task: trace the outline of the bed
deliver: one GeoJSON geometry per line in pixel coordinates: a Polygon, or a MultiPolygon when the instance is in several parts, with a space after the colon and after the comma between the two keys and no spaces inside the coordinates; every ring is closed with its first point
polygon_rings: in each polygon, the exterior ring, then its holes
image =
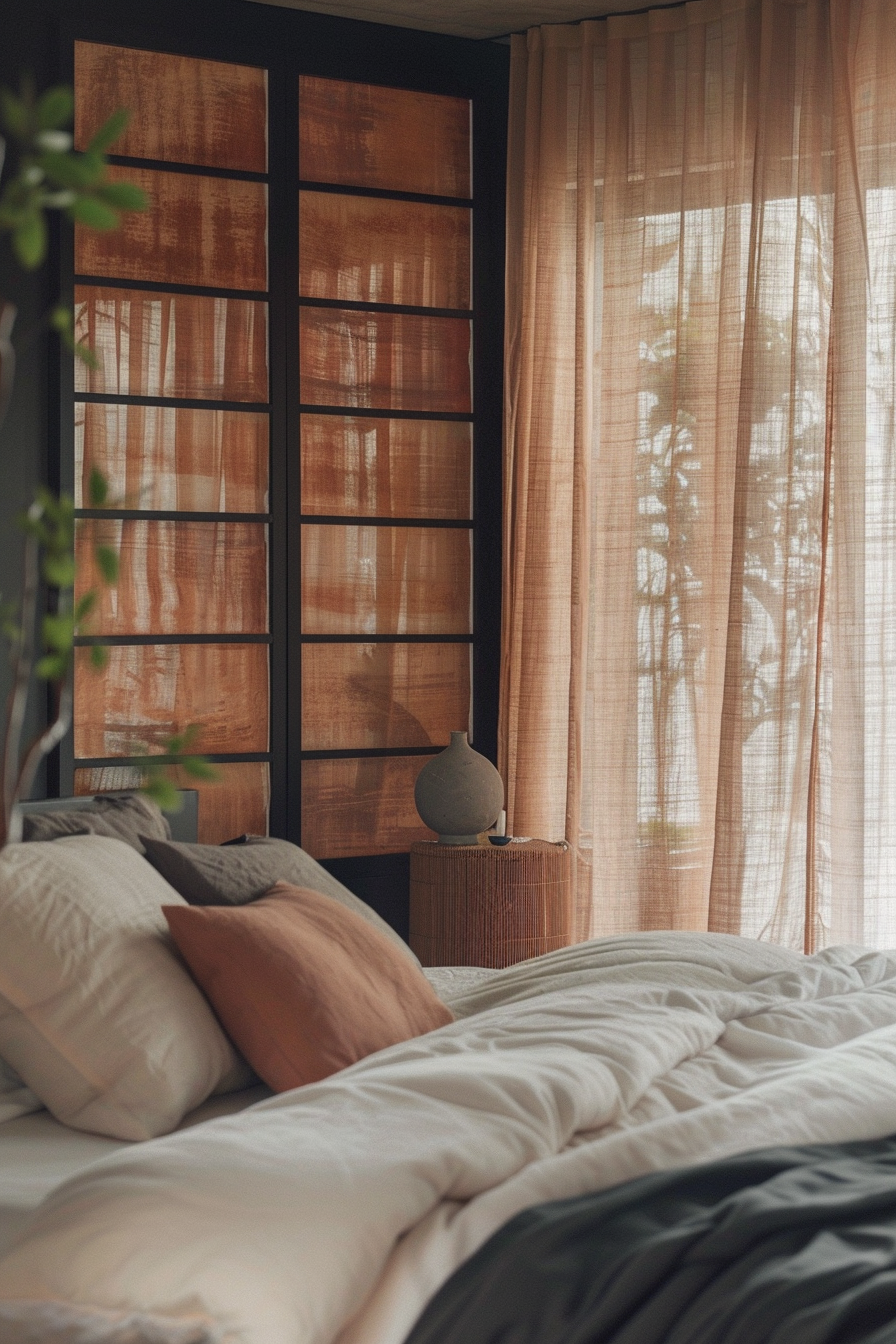
{"type": "MultiPolygon", "coordinates": [[[[502,971],[435,969],[424,973],[456,1020],[366,1056],[329,1078],[275,1095],[245,1086],[195,1107],[171,1133],[142,1143],[78,1134],[41,1111],[0,1125],[0,1192],[8,1237],[0,1259],[0,1339],[9,1344],[403,1344],[470,1344],[514,1340],[733,1342],[892,1339],[896,1314],[893,1265],[880,1248],[894,1242],[891,1135],[896,1129],[896,954],[838,947],[809,958],[782,948],[723,935],[646,933],[578,945],[502,971]],[[755,1219],[758,1192],[791,1191],[794,1185],[836,1196],[856,1217],[852,1244],[866,1247],[871,1299],[858,1298],[868,1331],[836,1333],[845,1308],[793,1306],[800,1328],[776,1319],[754,1330],[746,1305],[727,1324],[723,1309],[669,1300],[667,1248],[683,1226],[712,1227],[730,1249],[732,1207],[755,1219]],[[589,1311],[624,1302],[613,1318],[576,1317],[598,1265],[610,1276],[589,1311]],[[647,1281],[667,1286],[648,1328],[638,1314],[647,1281]],[[559,1305],[520,1267],[531,1263],[567,1293],[559,1305]],[[627,1272],[606,1265],[624,1243],[627,1272]],[[557,1267],[571,1245],[577,1248],[565,1278],[557,1267]],[[869,1233],[869,1189],[878,1221],[869,1233]]],[[[789,1284],[794,1262],[831,1244],[833,1214],[818,1194],[814,1225],[786,1193],[778,1202],[803,1221],[782,1273],[789,1284]]],[[[759,1270],[752,1301],[768,1302],[759,1270]]],[[[685,1278],[693,1291],[693,1238],[685,1278]]]]}

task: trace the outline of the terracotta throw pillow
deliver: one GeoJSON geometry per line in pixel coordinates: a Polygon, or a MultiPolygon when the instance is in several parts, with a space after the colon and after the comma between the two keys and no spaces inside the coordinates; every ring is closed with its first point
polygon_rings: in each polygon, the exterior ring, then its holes
{"type": "Polygon", "coordinates": [[[374,1052],[454,1021],[452,1013],[438,998],[420,970],[388,940],[359,915],[317,892],[280,882],[255,902],[241,907],[163,907],[173,938],[229,1035],[259,1076],[277,1092],[320,1080],[374,1052]]]}

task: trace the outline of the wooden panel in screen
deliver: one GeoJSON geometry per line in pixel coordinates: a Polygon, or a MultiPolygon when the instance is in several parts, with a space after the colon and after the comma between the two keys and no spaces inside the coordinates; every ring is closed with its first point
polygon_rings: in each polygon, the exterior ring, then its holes
{"type": "Polygon", "coordinates": [[[202,729],[196,741],[196,751],[212,753],[265,752],[268,748],[268,646],[231,644],[161,645],[111,646],[104,670],[91,667],[88,648],[76,649],[74,695],[74,756],[90,758],[140,754],[144,750],[155,750],[165,739],[195,723],[202,729]]]}
{"type": "Polygon", "coordinates": [[[300,396],[304,404],[458,413],[469,413],[472,405],[470,356],[471,350],[471,323],[465,319],[304,307],[300,309],[300,396]]]}
{"type": "Polygon", "coordinates": [[[75,505],[80,508],[89,506],[88,482],[92,468],[100,470],[108,481],[110,498],[119,508],[203,512],[263,513],[268,509],[269,416],[265,413],[178,409],[170,407],[75,403],[75,505]]]}
{"type": "MultiPolygon", "coordinates": [[[[218,763],[215,767],[218,777],[215,782],[197,781],[179,767],[171,767],[168,773],[178,787],[195,789],[199,795],[198,843],[219,844],[242,834],[267,834],[270,797],[270,766],[265,762],[218,763]]],[[[74,793],[81,795],[141,787],[140,771],[130,766],[104,766],[76,769],[74,773],[74,793]]]]}
{"type": "Polygon", "coordinates": [[[77,596],[93,587],[99,590],[99,599],[88,623],[91,635],[265,633],[268,627],[268,581],[267,526],[259,523],[237,523],[114,519],[80,520],[76,526],[77,596]],[[94,549],[99,543],[118,550],[120,570],[116,585],[104,585],[94,563],[94,549]]]}
{"type": "Polygon", "coordinates": [[[442,308],[470,308],[471,212],[467,208],[309,192],[300,193],[300,292],[303,296],[442,308]]]}
{"type": "Polygon", "coordinates": [[[372,85],[304,76],[299,80],[300,177],[306,180],[465,198],[471,196],[470,143],[470,102],[464,99],[372,85]]]}
{"type": "Polygon", "coordinates": [[[461,422],[317,415],[309,413],[301,417],[302,512],[308,514],[355,515],[460,519],[471,517],[472,424],[461,422]]]}
{"type": "Polygon", "coordinates": [[[130,123],[114,145],[114,153],[135,157],[263,173],[267,171],[267,104],[266,71],[257,68],[103,44],[75,42],[75,147],[83,150],[96,130],[121,106],[130,110],[130,123]]]}
{"type": "Polygon", "coordinates": [[[469,634],[471,629],[471,532],[466,529],[305,524],[302,528],[301,566],[303,631],[308,634],[469,634]]]}
{"type": "Polygon", "coordinates": [[[81,275],[106,276],[126,280],[198,285],[227,289],[260,290],[267,289],[267,187],[261,183],[173,172],[110,166],[108,172],[111,180],[127,179],[146,192],[150,202],[146,211],[125,213],[117,230],[101,231],[75,226],[75,271],[81,275]]]}
{"type": "Polygon", "coordinates": [[[89,369],[81,360],[75,360],[76,392],[267,403],[268,397],[267,304],[263,302],[85,286],[75,289],[75,329],[78,340],[85,340],[100,360],[98,369],[89,369]]]}
{"type": "Polygon", "coordinates": [[[349,758],[304,761],[302,769],[302,846],[317,859],[406,852],[417,840],[433,840],[436,836],[419,820],[414,803],[414,786],[417,776],[430,757],[416,756],[384,758],[349,758]]]}
{"type": "Polygon", "coordinates": [[[305,750],[340,750],[448,745],[451,730],[468,726],[470,715],[470,646],[466,644],[374,644],[304,644],[302,652],[302,745],[305,750]]]}

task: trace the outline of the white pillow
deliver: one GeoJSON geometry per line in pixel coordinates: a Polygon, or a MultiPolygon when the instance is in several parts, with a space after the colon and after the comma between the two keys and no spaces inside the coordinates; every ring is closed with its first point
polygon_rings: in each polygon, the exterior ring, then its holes
{"type": "Polygon", "coordinates": [[[0,1057],[0,1124],[44,1108],[41,1102],[25,1085],[22,1080],[8,1064],[0,1057]]]}
{"type": "Polygon", "coordinates": [[[213,1092],[246,1085],[251,1078],[170,943],[161,906],[185,902],[136,850],[119,840],[89,835],[9,846],[0,853],[0,1055],[59,1120],[73,1127],[122,1139],[146,1139],[167,1132],[213,1092]]]}

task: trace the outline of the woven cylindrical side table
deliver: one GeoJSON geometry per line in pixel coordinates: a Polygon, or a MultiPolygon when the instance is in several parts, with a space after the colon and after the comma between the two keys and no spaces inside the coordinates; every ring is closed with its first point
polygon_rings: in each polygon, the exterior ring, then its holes
{"type": "Polygon", "coordinates": [[[572,933],[571,851],[566,843],[534,840],[502,846],[447,846],[432,842],[414,843],[410,851],[410,945],[424,966],[474,965],[500,968],[570,944],[572,933]]]}

